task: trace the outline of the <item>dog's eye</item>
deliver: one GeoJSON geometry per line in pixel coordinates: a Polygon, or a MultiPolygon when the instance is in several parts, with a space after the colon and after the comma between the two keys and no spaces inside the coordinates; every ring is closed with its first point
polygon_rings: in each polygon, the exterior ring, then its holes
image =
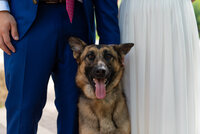
{"type": "Polygon", "coordinates": [[[94,54],[91,54],[87,55],[87,58],[91,61],[93,61],[95,59],[95,55],[94,54]]]}
{"type": "Polygon", "coordinates": [[[114,57],[110,54],[105,54],[104,56],[105,60],[109,61],[110,60],[114,57]]]}

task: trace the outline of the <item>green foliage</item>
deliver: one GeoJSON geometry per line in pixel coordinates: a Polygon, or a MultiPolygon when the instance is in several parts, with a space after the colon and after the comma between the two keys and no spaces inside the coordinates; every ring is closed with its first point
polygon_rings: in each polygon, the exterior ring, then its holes
{"type": "Polygon", "coordinates": [[[197,1],[193,2],[194,9],[197,22],[199,34],[199,38],[200,36],[200,0],[195,0],[197,1]]]}
{"type": "Polygon", "coordinates": [[[98,34],[96,30],[96,40],[99,41],[99,39],[100,39],[98,34]]]}
{"type": "Polygon", "coordinates": [[[118,0],[118,4],[120,7],[120,5],[122,1],[123,0],[118,0]]]}

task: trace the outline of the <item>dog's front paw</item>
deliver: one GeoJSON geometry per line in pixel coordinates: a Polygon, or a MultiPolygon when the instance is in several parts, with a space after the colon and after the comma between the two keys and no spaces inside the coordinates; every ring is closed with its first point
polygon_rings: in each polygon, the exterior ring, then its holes
{"type": "Polygon", "coordinates": [[[121,130],[122,129],[116,129],[113,131],[106,134],[131,134],[129,130],[129,132],[121,130]]]}
{"type": "Polygon", "coordinates": [[[103,132],[100,132],[100,134],[123,134],[125,133],[118,132],[116,128],[115,130],[103,132]]]}
{"type": "Polygon", "coordinates": [[[102,119],[100,122],[100,127],[101,125],[100,130],[100,134],[116,134],[112,132],[115,132],[116,128],[114,124],[111,120],[107,119],[102,119]]]}

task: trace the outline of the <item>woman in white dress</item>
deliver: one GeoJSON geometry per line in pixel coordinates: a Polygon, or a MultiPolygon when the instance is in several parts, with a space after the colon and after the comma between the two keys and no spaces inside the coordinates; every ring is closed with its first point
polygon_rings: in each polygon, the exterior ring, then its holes
{"type": "Polygon", "coordinates": [[[191,0],[123,0],[120,10],[120,18],[121,38],[123,43],[127,42],[131,42],[135,43],[135,47],[131,51],[125,60],[126,69],[124,79],[124,85],[131,116],[132,134],[200,134],[200,51],[198,34],[196,21],[191,0]]]}

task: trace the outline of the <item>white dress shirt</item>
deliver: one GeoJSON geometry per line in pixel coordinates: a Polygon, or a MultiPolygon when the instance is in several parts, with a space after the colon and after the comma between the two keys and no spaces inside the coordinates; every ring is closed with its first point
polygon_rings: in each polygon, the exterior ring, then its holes
{"type": "Polygon", "coordinates": [[[10,8],[7,0],[0,0],[0,11],[10,11],[10,8]]]}

